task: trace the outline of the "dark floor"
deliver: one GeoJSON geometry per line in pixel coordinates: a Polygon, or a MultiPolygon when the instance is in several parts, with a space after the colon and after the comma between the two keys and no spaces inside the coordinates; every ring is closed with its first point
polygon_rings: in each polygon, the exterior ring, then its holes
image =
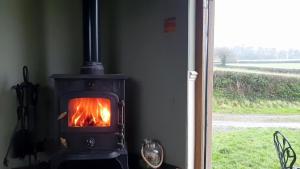
{"type": "MultiPolygon", "coordinates": [[[[95,160],[75,161],[69,161],[62,163],[59,169],[121,169],[121,168],[117,161],[113,159],[111,160],[95,160]]],[[[132,169],[142,169],[140,166],[140,158],[136,155],[131,155],[129,158],[129,168],[132,169]]],[[[49,163],[44,162],[39,164],[41,165],[33,167],[29,168],[30,167],[18,168],[19,169],[49,169],[50,167],[49,163]]],[[[168,164],[164,164],[158,169],[178,169],[178,168],[168,164]]]]}

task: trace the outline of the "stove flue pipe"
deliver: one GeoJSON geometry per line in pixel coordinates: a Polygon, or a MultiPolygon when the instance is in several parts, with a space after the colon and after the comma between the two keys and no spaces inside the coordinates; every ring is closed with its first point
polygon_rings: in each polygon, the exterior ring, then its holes
{"type": "Polygon", "coordinates": [[[100,8],[98,0],[82,0],[83,10],[83,30],[84,50],[83,65],[81,66],[80,73],[83,74],[104,74],[104,69],[102,64],[101,61],[100,54],[101,56],[100,39],[100,28],[99,30],[100,24],[100,12],[99,10],[100,8]]]}

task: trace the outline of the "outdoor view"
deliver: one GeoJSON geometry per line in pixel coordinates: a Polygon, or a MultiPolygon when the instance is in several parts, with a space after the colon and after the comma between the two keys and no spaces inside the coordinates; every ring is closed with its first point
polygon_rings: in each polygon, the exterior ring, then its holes
{"type": "MultiPolygon", "coordinates": [[[[215,0],[214,66],[213,117],[213,126],[212,165],[214,169],[280,169],[280,164],[274,144],[273,139],[273,133],[278,130],[288,139],[296,153],[300,156],[300,24],[299,20],[300,12],[300,0],[215,0]]],[[[300,166],[300,157],[296,162],[294,166],[300,166]]]]}

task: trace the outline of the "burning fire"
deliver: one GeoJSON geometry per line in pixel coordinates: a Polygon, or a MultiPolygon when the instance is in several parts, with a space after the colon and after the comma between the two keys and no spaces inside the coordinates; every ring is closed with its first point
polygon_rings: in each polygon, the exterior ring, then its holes
{"type": "Polygon", "coordinates": [[[89,126],[98,127],[109,127],[111,124],[111,107],[110,100],[105,98],[75,98],[70,100],[68,105],[69,119],[68,126],[71,127],[85,127],[89,126]]]}

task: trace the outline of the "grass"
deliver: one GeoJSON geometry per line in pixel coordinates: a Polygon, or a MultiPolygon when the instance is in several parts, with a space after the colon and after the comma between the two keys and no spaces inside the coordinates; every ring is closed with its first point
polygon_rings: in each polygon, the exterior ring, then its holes
{"type": "Polygon", "coordinates": [[[213,97],[213,112],[220,113],[244,114],[268,114],[287,115],[291,115],[300,114],[300,101],[294,101],[274,100],[258,99],[251,101],[250,101],[246,99],[231,99],[220,97],[213,97]]]}
{"type": "MultiPolygon", "coordinates": [[[[274,131],[278,129],[253,128],[251,129],[234,129],[227,131],[213,131],[213,144],[212,149],[213,153],[212,162],[213,169],[278,169],[280,168],[278,159],[273,142],[272,135],[274,131]]],[[[279,129],[283,133],[288,139],[292,145],[296,153],[300,154],[300,130],[284,129],[279,129]]],[[[296,166],[300,166],[300,159],[296,161],[296,166]]]]}

